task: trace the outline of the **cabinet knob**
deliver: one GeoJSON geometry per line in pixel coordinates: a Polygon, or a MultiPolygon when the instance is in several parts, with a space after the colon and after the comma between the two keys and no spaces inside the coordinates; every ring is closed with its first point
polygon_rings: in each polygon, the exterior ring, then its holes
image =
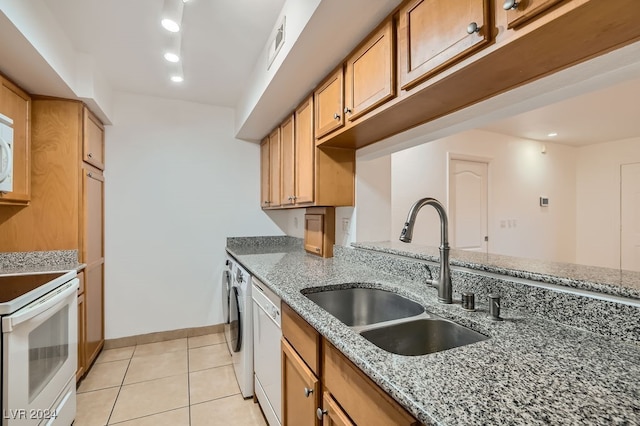
{"type": "Polygon", "coordinates": [[[305,387],[304,390],[305,397],[307,397],[307,398],[313,393],[313,389],[312,389],[305,387]]]}
{"type": "Polygon", "coordinates": [[[470,34],[478,33],[480,31],[480,27],[478,26],[476,22],[471,22],[467,27],[467,33],[470,34]]]}
{"type": "Polygon", "coordinates": [[[323,408],[317,408],[316,413],[317,418],[322,421],[324,415],[327,414],[327,411],[322,409],[323,408]]]}
{"type": "Polygon", "coordinates": [[[338,113],[334,113],[334,119],[338,120],[340,119],[340,115],[338,113]]]}
{"type": "Polygon", "coordinates": [[[505,0],[505,1],[503,4],[503,9],[506,10],[514,10],[518,8],[519,4],[519,2],[515,0],[505,0]]]}
{"type": "Polygon", "coordinates": [[[88,172],[87,175],[90,179],[91,178],[93,177],[91,172],[88,172]]]}
{"type": "Polygon", "coordinates": [[[292,201],[293,199],[292,195],[291,197],[290,195],[288,198],[289,201],[292,201]]]}
{"type": "Polygon", "coordinates": [[[292,198],[293,201],[296,201],[297,200],[297,196],[293,195],[292,198]]]}
{"type": "Polygon", "coordinates": [[[270,204],[270,201],[264,201],[265,206],[266,205],[270,204]]]}
{"type": "Polygon", "coordinates": [[[87,154],[88,159],[89,158],[93,158],[93,156],[91,152],[87,154]]]}
{"type": "Polygon", "coordinates": [[[347,114],[353,113],[352,112],[352,111],[349,107],[345,107],[344,109],[344,113],[347,114]]]}

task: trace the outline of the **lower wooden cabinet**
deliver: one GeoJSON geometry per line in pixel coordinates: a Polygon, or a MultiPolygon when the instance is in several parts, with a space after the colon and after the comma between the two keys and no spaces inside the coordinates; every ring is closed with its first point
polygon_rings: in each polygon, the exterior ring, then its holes
{"type": "Polygon", "coordinates": [[[321,411],[322,417],[322,426],[356,426],[349,418],[339,405],[332,397],[329,392],[325,391],[323,395],[323,403],[321,411]]]}
{"type": "Polygon", "coordinates": [[[404,425],[409,426],[420,425],[417,420],[377,385],[330,343],[320,336],[318,332],[284,302],[282,308],[282,399],[283,403],[282,422],[284,426],[313,425],[318,426],[341,425],[404,425]],[[317,366],[318,356],[321,363],[317,366]]]}
{"type": "Polygon", "coordinates": [[[319,406],[320,385],[320,381],[286,340],[283,338],[281,343],[282,347],[282,385],[283,401],[282,420],[284,425],[309,426],[314,426],[320,424],[316,412],[319,406]]]}
{"type": "Polygon", "coordinates": [[[91,365],[94,361],[102,349],[104,342],[104,288],[103,284],[104,268],[104,264],[101,259],[100,261],[87,265],[85,272],[85,311],[86,309],[84,326],[85,332],[85,355],[87,368],[91,365]]]}
{"type": "Polygon", "coordinates": [[[78,276],[80,283],[77,301],[78,313],[78,335],[77,358],[77,362],[76,381],[79,381],[85,373],[87,368],[85,353],[85,313],[86,311],[85,306],[84,283],[84,273],[79,271],[78,276]]]}

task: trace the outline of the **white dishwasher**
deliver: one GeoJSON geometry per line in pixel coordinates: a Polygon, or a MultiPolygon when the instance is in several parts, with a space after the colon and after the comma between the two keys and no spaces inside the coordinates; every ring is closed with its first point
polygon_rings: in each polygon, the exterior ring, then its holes
{"type": "Polygon", "coordinates": [[[252,278],[253,317],[254,331],[253,335],[254,345],[254,384],[255,394],[266,417],[270,426],[281,426],[281,338],[282,334],[281,327],[281,312],[280,308],[281,300],[276,294],[255,278],[252,278]]]}

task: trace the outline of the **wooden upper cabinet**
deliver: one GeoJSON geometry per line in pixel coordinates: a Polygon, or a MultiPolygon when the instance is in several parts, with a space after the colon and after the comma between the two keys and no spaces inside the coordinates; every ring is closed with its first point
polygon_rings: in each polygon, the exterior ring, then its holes
{"type": "Polygon", "coordinates": [[[566,0],[504,0],[502,3],[503,9],[506,10],[507,15],[508,29],[515,28],[524,24],[546,11],[557,4],[564,2],[566,0]]]}
{"type": "Polygon", "coordinates": [[[84,127],[83,142],[83,161],[92,165],[101,170],[104,170],[104,128],[102,124],[95,115],[86,108],[84,110],[83,123],[84,127]]]}
{"type": "Polygon", "coordinates": [[[31,156],[30,152],[31,146],[30,126],[31,114],[31,98],[22,90],[7,80],[0,76],[0,113],[13,120],[13,191],[6,193],[0,193],[0,205],[5,204],[25,205],[29,203],[31,196],[31,156]]]}
{"type": "Polygon", "coordinates": [[[337,70],[328,77],[314,92],[315,106],[315,138],[319,139],[344,125],[344,81],[343,68],[341,65],[337,70]]]}
{"type": "Polygon", "coordinates": [[[416,0],[407,4],[400,10],[399,27],[400,81],[402,90],[409,89],[466,56],[476,51],[490,42],[492,36],[490,8],[490,0],[458,0],[452,1],[430,0],[416,0]]]}
{"type": "Polygon", "coordinates": [[[269,207],[276,207],[280,206],[281,194],[281,137],[280,128],[278,127],[269,135],[269,173],[270,177],[269,182],[269,207]]]}
{"type": "Polygon", "coordinates": [[[315,175],[314,171],[315,145],[313,123],[313,97],[311,96],[295,110],[295,116],[295,198],[296,204],[309,204],[314,202],[314,189],[315,175]]]}
{"type": "Polygon", "coordinates": [[[262,140],[260,147],[260,165],[261,195],[260,205],[264,208],[269,207],[270,201],[270,150],[269,137],[262,140]]]}
{"type": "Polygon", "coordinates": [[[395,96],[395,43],[393,25],[393,20],[389,19],[384,26],[371,36],[363,46],[347,60],[345,72],[345,105],[344,114],[349,121],[353,121],[395,96]]]}
{"type": "Polygon", "coordinates": [[[292,113],[280,126],[281,146],[281,170],[282,190],[280,196],[280,204],[283,206],[289,206],[295,204],[295,167],[296,169],[295,160],[296,143],[295,136],[295,119],[292,113]]]}

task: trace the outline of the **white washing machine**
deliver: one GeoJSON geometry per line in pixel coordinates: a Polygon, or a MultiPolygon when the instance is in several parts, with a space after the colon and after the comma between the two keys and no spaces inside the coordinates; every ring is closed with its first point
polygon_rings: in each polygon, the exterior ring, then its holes
{"type": "Polygon", "coordinates": [[[224,324],[224,331],[225,337],[230,353],[232,353],[230,330],[230,322],[229,311],[231,290],[233,282],[233,275],[235,271],[235,261],[228,253],[226,256],[225,264],[222,275],[222,281],[221,286],[222,294],[221,298],[222,302],[222,308],[224,324]]]}
{"type": "Polygon", "coordinates": [[[229,329],[227,343],[232,354],[234,371],[243,397],[248,398],[253,396],[253,327],[252,316],[251,275],[240,265],[233,260],[232,282],[229,300],[229,329]]]}

